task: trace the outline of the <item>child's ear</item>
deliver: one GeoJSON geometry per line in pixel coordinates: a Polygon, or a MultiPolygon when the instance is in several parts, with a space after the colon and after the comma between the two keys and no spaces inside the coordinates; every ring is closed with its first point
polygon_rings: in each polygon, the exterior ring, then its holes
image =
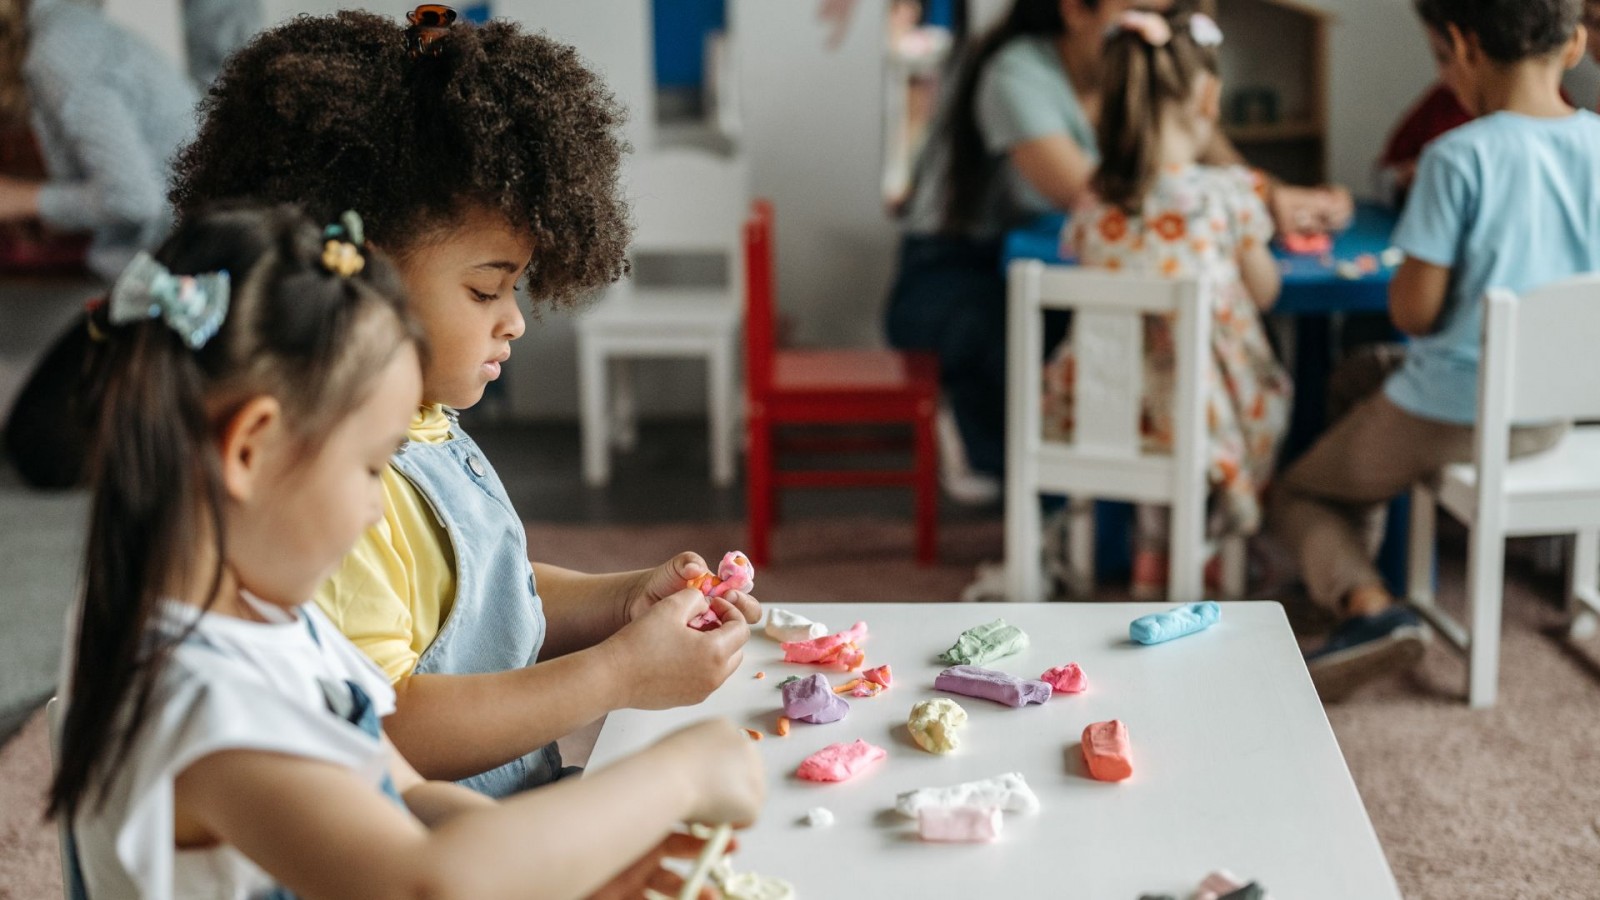
{"type": "Polygon", "coordinates": [[[284,439],[282,410],[278,399],[267,395],[259,395],[246,402],[225,423],[220,440],[220,462],[223,487],[229,499],[240,502],[247,501],[261,489],[264,468],[278,442],[284,439]]]}
{"type": "Polygon", "coordinates": [[[1476,34],[1470,34],[1461,30],[1458,26],[1452,23],[1447,25],[1446,43],[1449,47],[1451,58],[1456,61],[1471,65],[1477,63],[1482,54],[1481,44],[1476,34]]]}
{"type": "Polygon", "coordinates": [[[1562,66],[1564,71],[1572,70],[1581,62],[1587,51],[1588,39],[1588,33],[1586,27],[1580,23],[1562,51],[1562,66]]]}

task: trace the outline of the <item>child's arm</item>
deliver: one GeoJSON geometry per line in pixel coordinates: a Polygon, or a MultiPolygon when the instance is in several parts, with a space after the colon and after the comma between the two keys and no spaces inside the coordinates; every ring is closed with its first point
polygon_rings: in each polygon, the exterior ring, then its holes
{"type": "Polygon", "coordinates": [[[1026,181],[1056,208],[1064,210],[1072,208],[1088,185],[1096,167],[1082,147],[1065,134],[1052,134],[1021,142],[1010,148],[1010,160],[1026,181]]]}
{"type": "Polygon", "coordinates": [[[1242,280],[1247,292],[1260,310],[1267,311],[1274,305],[1280,293],[1282,280],[1278,264],[1265,243],[1257,242],[1238,251],[1238,263],[1242,280]]]}
{"type": "MultiPolygon", "coordinates": [[[[547,621],[547,636],[540,658],[549,659],[595,645],[608,638],[662,599],[683,589],[690,580],[712,571],[698,553],[683,552],[654,568],[618,573],[588,574],[538,562],[532,564],[547,621]]],[[[728,598],[749,624],[755,624],[761,617],[760,603],[748,593],[734,592],[728,598]]]]}
{"type": "Polygon", "coordinates": [[[723,683],[742,661],[742,650],[750,629],[737,609],[720,598],[709,600],[722,625],[704,633],[687,625],[709,602],[697,590],[683,589],[654,606],[609,639],[593,647],[519,669],[472,675],[426,674],[409,676],[396,684],[397,711],[385,720],[385,729],[408,760],[427,778],[455,781],[504,764],[620,708],[658,709],[697,703],[723,683]]]}
{"type": "Polygon", "coordinates": [[[1389,297],[1390,315],[1395,327],[1408,335],[1423,336],[1433,332],[1438,324],[1448,295],[1450,269],[1408,256],[1393,276],[1390,286],[1389,297]]]}
{"type": "Polygon", "coordinates": [[[603,770],[519,795],[502,803],[457,811],[431,832],[343,766],[306,758],[253,750],[229,750],[209,755],[189,766],[176,780],[175,800],[180,816],[200,823],[216,839],[237,848],[294,893],[303,898],[440,898],[580,897],[595,891],[655,848],[682,821],[743,824],[753,821],[765,792],[760,760],[749,740],[728,721],[695,725],[603,770]]]}
{"type": "Polygon", "coordinates": [[[428,828],[436,829],[444,822],[456,815],[494,806],[495,801],[484,795],[449,781],[428,781],[417,772],[384,734],[382,738],[383,745],[390,755],[390,774],[395,787],[411,813],[428,828]]]}

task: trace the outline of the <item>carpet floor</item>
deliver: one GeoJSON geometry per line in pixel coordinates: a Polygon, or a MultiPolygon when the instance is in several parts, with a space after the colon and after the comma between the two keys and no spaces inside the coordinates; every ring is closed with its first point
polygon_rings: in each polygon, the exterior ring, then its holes
{"type": "MultiPolygon", "coordinates": [[[[1437,642],[1411,677],[1373,686],[1327,711],[1402,891],[1409,898],[1586,898],[1600,897],[1600,641],[1568,642],[1562,637],[1563,614],[1551,601],[1561,593],[1556,581],[1513,569],[1506,590],[1500,701],[1491,711],[1470,711],[1462,701],[1465,672],[1463,661],[1437,642]]],[[[998,558],[1002,537],[999,522],[962,523],[942,529],[942,564],[921,569],[910,562],[910,527],[866,519],[796,522],[780,528],[774,548],[776,561],[759,575],[764,601],[954,601],[979,560],[998,558]]],[[[60,896],[54,829],[40,821],[38,800],[48,780],[48,757],[41,715],[0,751],[0,899],[49,900],[60,896]]],[[[582,527],[532,524],[528,528],[530,546],[539,560],[593,571],[651,565],[688,546],[713,559],[743,541],[739,524],[582,527]]],[[[1459,563],[1442,566],[1442,595],[1460,597],[1459,563]]]]}

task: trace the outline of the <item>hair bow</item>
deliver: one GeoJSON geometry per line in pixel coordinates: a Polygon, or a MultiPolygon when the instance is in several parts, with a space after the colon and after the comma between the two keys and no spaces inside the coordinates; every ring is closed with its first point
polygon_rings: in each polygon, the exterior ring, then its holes
{"type": "Polygon", "coordinates": [[[1147,44],[1153,47],[1164,47],[1171,41],[1172,33],[1170,25],[1164,16],[1156,13],[1140,10],[1130,10],[1123,13],[1112,27],[1112,33],[1129,32],[1136,34],[1147,44]]]}
{"type": "Polygon", "coordinates": [[[1198,46],[1209,48],[1218,46],[1223,43],[1223,33],[1214,19],[1203,13],[1195,13],[1190,17],[1189,28],[1191,37],[1198,46]]]}
{"type": "Polygon", "coordinates": [[[199,350],[219,331],[227,314],[230,298],[230,279],[228,271],[176,276],[147,253],[141,251],[118,278],[109,295],[107,312],[109,324],[120,325],[159,318],[179,336],[190,349],[199,350]]]}

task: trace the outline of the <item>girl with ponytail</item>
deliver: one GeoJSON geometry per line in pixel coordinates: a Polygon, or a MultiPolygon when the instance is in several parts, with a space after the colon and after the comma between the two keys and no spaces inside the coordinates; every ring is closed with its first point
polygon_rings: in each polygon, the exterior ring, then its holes
{"type": "MultiPolygon", "coordinates": [[[[1094,196],[1075,210],[1064,239],[1084,265],[1165,277],[1199,279],[1213,313],[1210,375],[1207,380],[1212,534],[1252,534],[1261,524],[1261,497],[1289,418],[1290,382],[1269,346],[1259,315],[1277,299],[1281,278],[1267,245],[1274,231],[1259,177],[1245,168],[1204,166],[1200,161],[1216,135],[1221,93],[1216,54],[1224,35],[1208,15],[1125,12],[1109,31],[1103,55],[1103,102],[1097,134],[1101,164],[1092,181],[1094,196]]],[[[1170,453],[1173,439],[1174,338],[1169,320],[1146,317],[1143,436],[1146,448],[1170,453]]],[[[1140,599],[1166,598],[1168,512],[1166,508],[1139,507],[1132,586],[1140,599]]],[[[1061,434],[1072,427],[1074,363],[1068,342],[1061,343],[1047,368],[1047,428],[1061,434]]]]}
{"type": "Polygon", "coordinates": [[[138,255],[92,318],[98,440],[89,463],[94,495],[73,651],[65,665],[65,715],[48,810],[69,820],[82,880],[90,896],[208,898],[495,896],[580,896],[622,876],[636,897],[664,854],[698,849],[664,841],[679,821],[748,822],[762,794],[759,761],[744,735],[727,722],[696,725],[594,776],[500,805],[462,787],[424,781],[384,737],[378,721],[396,706],[389,680],[308,599],[383,508],[380,475],[401,444],[422,392],[422,341],[403,301],[398,274],[366,241],[354,212],[324,229],[289,207],[197,213],[153,256],[138,255]]]}

